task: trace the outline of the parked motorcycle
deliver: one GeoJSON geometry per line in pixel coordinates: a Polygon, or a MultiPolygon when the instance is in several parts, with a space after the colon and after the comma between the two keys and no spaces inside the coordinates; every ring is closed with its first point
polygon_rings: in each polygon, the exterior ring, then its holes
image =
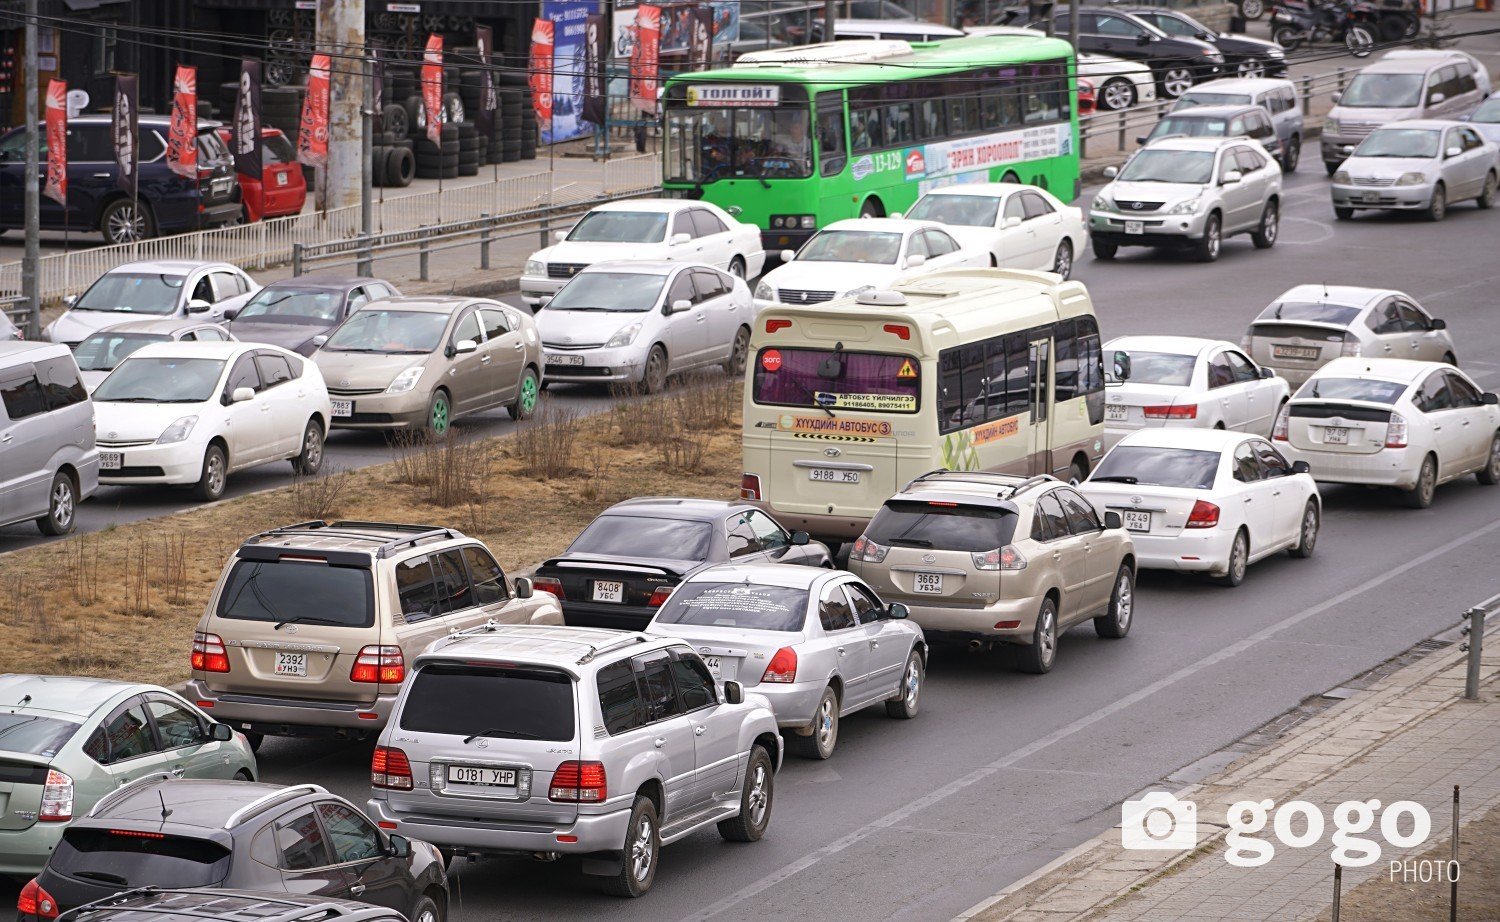
{"type": "Polygon", "coordinates": [[[1279,0],[1272,11],[1272,38],[1289,52],[1305,44],[1342,43],[1353,56],[1363,58],[1372,52],[1376,44],[1378,11],[1374,5],[1362,0],[1279,0]]]}

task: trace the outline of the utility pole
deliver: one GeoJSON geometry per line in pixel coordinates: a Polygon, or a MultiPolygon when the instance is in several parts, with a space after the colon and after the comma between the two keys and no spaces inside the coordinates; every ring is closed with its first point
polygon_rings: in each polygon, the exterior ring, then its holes
{"type": "MultiPolygon", "coordinates": [[[[374,98],[374,69],[370,61],[362,60],[359,67],[363,89],[361,111],[360,214],[361,235],[367,239],[372,234],[372,173],[374,98]]],[[[367,277],[372,276],[372,266],[367,249],[358,264],[358,274],[367,277]]]]}
{"type": "Polygon", "coordinates": [[[39,233],[40,183],[39,168],[39,141],[41,136],[38,121],[38,0],[26,0],[24,32],[25,56],[23,68],[26,135],[24,177],[24,245],[22,265],[22,291],[29,313],[27,338],[33,340],[40,338],[39,233]]]}
{"type": "Polygon", "coordinates": [[[363,113],[368,82],[365,76],[365,0],[318,0],[316,44],[331,55],[328,156],[322,182],[317,190],[320,208],[329,210],[362,203],[361,189],[367,188],[361,160],[368,164],[368,137],[363,113]]]}
{"type": "Polygon", "coordinates": [[[835,40],[835,25],[837,17],[837,0],[825,0],[824,7],[822,41],[831,42],[835,40]]]}
{"type": "Polygon", "coordinates": [[[1069,40],[1073,47],[1075,56],[1075,78],[1077,71],[1077,63],[1079,27],[1079,19],[1080,15],[1079,8],[1080,0],[1070,0],[1069,7],[1069,40]]]}

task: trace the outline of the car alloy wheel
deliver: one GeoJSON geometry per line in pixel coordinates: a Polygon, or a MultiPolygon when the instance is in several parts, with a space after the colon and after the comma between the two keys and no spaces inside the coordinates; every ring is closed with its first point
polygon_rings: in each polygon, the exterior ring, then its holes
{"type": "Polygon", "coordinates": [[[67,473],[59,472],[54,478],[49,495],[48,514],[38,521],[38,526],[43,533],[52,536],[59,536],[69,533],[74,527],[76,508],[76,499],[73,481],[67,473]]]}
{"type": "Polygon", "coordinates": [[[1476,475],[1481,484],[1490,485],[1500,484],[1500,432],[1492,440],[1486,464],[1476,475]]]}
{"type": "Polygon", "coordinates": [[[656,843],[654,822],[649,814],[643,812],[638,818],[629,850],[630,871],[636,882],[643,882],[649,879],[655,862],[656,843]]]}
{"type": "Polygon", "coordinates": [[[1242,530],[1235,534],[1226,569],[1226,573],[1217,580],[1220,584],[1231,587],[1239,586],[1243,581],[1246,574],[1248,559],[1248,538],[1246,532],[1242,530]]]}
{"type": "Polygon", "coordinates": [[[825,696],[821,702],[814,720],[814,734],[820,753],[831,753],[836,745],[838,729],[837,703],[835,697],[830,694],[825,696]]]}
{"type": "Polygon", "coordinates": [[[726,375],[733,377],[743,376],[745,369],[751,335],[749,329],[742,327],[737,331],[732,347],[731,355],[724,367],[726,375]]]}
{"type": "Polygon", "coordinates": [[[1265,72],[1265,65],[1260,59],[1250,59],[1240,63],[1237,67],[1237,76],[1244,78],[1259,78],[1264,76],[1265,72]]]}
{"type": "Polygon", "coordinates": [[[1434,187],[1433,195],[1427,213],[1428,220],[1435,222],[1443,220],[1446,215],[1446,193],[1444,185],[1440,183],[1434,187]]]}
{"type": "Polygon", "coordinates": [[[1319,530],[1319,519],[1316,505],[1310,502],[1305,510],[1302,523],[1300,538],[1300,547],[1306,554],[1310,554],[1315,547],[1319,530]]]}
{"type": "Polygon", "coordinates": [[[1263,0],[1243,0],[1240,4],[1240,12],[1244,19],[1251,20],[1258,20],[1264,15],[1265,9],[1263,0]]]}
{"type": "Polygon", "coordinates": [[[438,392],[433,398],[429,412],[429,428],[434,435],[443,435],[448,429],[450,424],[448,399],[444,393],[438,392]]]}
{"type": "Polygon", "coordinates": [[[1480,209],[1489,209],[1493,207],[1496,199],[1497,185],[1496,174],[1492,173],[1487,174],[1484,186],[1481,194],[1476,203],[1480,209]]]}
{"type": "Polygon", "coordinates": [[[1163,89],[1169,97],[1175,99],[1180,97],[1188,91],[1193,85],[1193,78],[1192,71],[1186,67],[1172,67],[1165,72],[1163,78],[1163,89]]]}
{"type": "Polygon", "coordinates": [[[1127,569],[1122,568],[1118,577],[1115,590],[1113,620],[1122,633],[1128,630],[1133,614],[1133,584],[1127,569]]]}
{"type": "Polygon", "coordinates": [[[747,800],[750,823],[756,827],[763,826],[770,806],[769,775],[764,761],[757,761],[754,765],[747,800]]]}
{"type": "Polygon", "coordinates": [[[1052,606],[1045,604],[1039,614],[1035,640],[1039,655],[1039,660],[1046,668],[1050,668],[1055,658],[1056,646],[1057,641],[1055,613],[1052,606]]]}
{"type": "Polygon", "coordinates": [[[128,203],[113,210],[107,218],[105,232],[110,244],[127,243],[143,239],[145,235],[145,218],[138,206],[128,203]]]}
{"type": "Polygon", "coordinates": [[[1052,271],[1066,280],[1070,278],[1073,261],[1072,245],[1069,241],[1065,240],[1059,244],[1055,257],[1052,271]]]}
{"type": "Polygon", "coordinates": [[[1127,109],[1134,105],[1136,100],[1136,91],[1129,80],[1117,77],[1106,82],[1099,94],[1099,101],[1103,108],[1112,111],[1127,109]]]}
{"type": "Polygon", "coordinates": [[[1436,479],[1436,463],[1432,457],[1428,456],[1423,460],[1415,487],[1405,495],[1407,505],[1413,508],[1426,508],[1431,505],[1435,491],[1436,479]]]}
{"type": "Polygon", "coordinates": [[[729,273],[737,278],[744,280],[747,278],[747,270],[745,262],[742,257],[736,256],[731,261],[728,268],[729,273]]]}

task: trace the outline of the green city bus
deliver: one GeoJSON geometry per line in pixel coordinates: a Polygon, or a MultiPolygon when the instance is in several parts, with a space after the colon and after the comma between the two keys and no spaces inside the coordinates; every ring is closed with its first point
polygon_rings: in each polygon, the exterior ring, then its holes
{"type": "Polygon", "coordinates": [[[750,53],[729,68],[676,75],[668,81],[662,98],[665,134],[663,187],[671,193],[703,198],[760,227],[767,252],[797,247],[830,222],[862,215],[884,216],[906,211],[925,190],[954,183],[1000,181],[1032,183],[1068,201],[1080,194],[1073,50],[1067,42],[1040,35],[969,37],[936,42],[850,41],[750,53]]]}

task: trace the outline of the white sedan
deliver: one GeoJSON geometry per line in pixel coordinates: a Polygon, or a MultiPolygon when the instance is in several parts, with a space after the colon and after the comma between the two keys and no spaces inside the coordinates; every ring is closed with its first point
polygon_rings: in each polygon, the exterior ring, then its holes
{"type": "Polygon", "coordinates": [[[1269,435],[1278,411],[1290,395],[1289,384],[1269,369],[1259,366],[1231,342],[1178,336],[1126,336],[1109,341],[1103,348],[1118,372],[1128,370],[1124,379],[1110,382],[1105,411],[1106,444],[1112,445],[1131,431],[1146,428],[1215,428],[1269,435]]]}
{"type": "Polygon", "coordinates": [[[759,227],[740,222],[718,206],[706,202],[683,199],[636,199],[603,204],[586,213],[570,230],[555,233],[556,244],[533,253],[526,261],[520,283],[521,295],[527,306],[540,307],[543,298],[555,294],[569,279],[588,266],[598,262],[624,259],[704,263],[746,280],[754,278],[764,269],[765,257],[759,227]]]}
{"type": "MultiPolygon", "coordinates": [[[[1077,55],[1077,72],[1080,77],[1088,78],[1096,87],[1098,108],[1107,111],[1126,109],[1138,103],[1149,103],[1157,100],[1156,79],[1149,67],[1142,63],[1097,53],[1082,53],[1077,55]]],[[[963,30],[970,35],[1018,35],[1034,38],[1038,31],[1023,26],[971,26],[963,30]]]]}
{"type": "Polygon", "coordinates": [[[1010,183],[974,183],[942,187],[925,193],[905,216],[909,219],[938,222],[965,246],[987,250],[991,266],[1047,271],[1069,278],[1076,254],[1082,250],[1087,238],[1081,209],[1067,205],[1039,187],[1010,183]]]}
{"type": "Polygon", "coordinates": [[[552,383],[634,383],[653,393],[663,388],[669,375],[718,364],[732,377],[743,375],[755,308],[745,281],[707,265],[640,261],[598,263],[575,275],[535,318],[545,354],[545,381],[552,383]]]}
{"type": "Polygon", "coordinates": [[[1288,458],[1310,464],[1318,481],[1396,487],[1404,491],[1407,505],[1423,509],[1431,504],[1436,486],[1473,473],[1484,486],[1500,483],[1500,397],[1483,391],[1467,374],[1447,364],[1403,359],[1337,358],[1318,370],[1301,388],[1278,417],[1272,437],[1288,458]]]}
{"type": "Polygon", "coordinates": [[[1240,585],[1249,564],[1284,549],[1296,558],[1312,556],[1320,529],[1321,497],[1305,462],[1288,460],[1264,438],[1241,432],[1193,429],[1189,430],[1144,430],[1132,433],[1111,450],[1079,489],[1100,509],[1119,513],[1132,538],[1140,567],[1207,573],[1226,586],[1240,585]]]}
{"type": "Polygon", "coordinates": [[[196,318],[215,323],[223,321],[226,312],[241,307],[262,288],[241,269],[229,264],[167,259],[122,264],[101,275],[81,296],[65,298],[68,309],[42,331],[44,339],[74,347],[93,332],[131,319],[196,318]]]}
{"type": "Polygon", "coordinates": [[[850,296],[869,289],[887,287],[899,278],[911,277],[943,269],[990,264],[987,250],[965,247],[944,227],[932,222],[893,218],[854,218],[834,222],[817,232],[798,252],[782,251],[782,264],[764,276],[755,291],[756,301],[795,304],[817,303],[850,296]]]}
{"type": "Polygon", "coordinates": [[[101,483],[114,485],[159,484],[192,485],[199,500],[212,501],[223,495],[228,476],[235,471],[277,460],[290,460],[298,474],[315,475],[323,461],[324,439],[332,411],[324,381],[317,364],[279,347],[248,343],[175,342],[145,345],[120,363],[93,392],[101,483]]]}

